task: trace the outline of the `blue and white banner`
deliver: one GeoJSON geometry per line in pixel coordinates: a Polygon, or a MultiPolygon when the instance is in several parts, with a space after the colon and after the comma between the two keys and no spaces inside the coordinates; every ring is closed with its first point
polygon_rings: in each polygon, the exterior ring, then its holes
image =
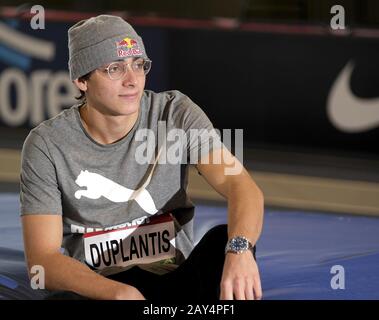
{"type": "MultiPolygon", "coordinates": [[[[156,91],[176,89],[190,96],[206,113],[218,129],[238,128],[244,130],[244,141],[246,146],[278,146],[293,149],[316,149],[325,152],[345,152],[379,155],[379,61],[377,57],[379,50],[379,36],[373,32],[356,36],[337,36],[329,33],[307,32],[313,28],[304,28],[304,33],[248,30],[248,25],[229,30],[194,27],[178,27],[159,25],[158,20],[154,24],[144,23],[142,18],[135,24],[132,18],[132,23],[143,38],[148,56],[153,61],[152,70],[148,75],[146,88],[156,91]]],[[[45,29],[31,29],[29,19],[1,19],[0,24],[0,127],[22,127],[31,128],[75,103],[78,92],[69,79],[68,68],[67,29],[78,20],[61,22],[47,20],[45,29]]]]}
{"type": "Polygon", "coordinates": [[[67,45],[67,25],[59,23],[49,24],[46,29],[32,29],[29,20],[4,19],[0,21],[0,122],[2,126],[17,127],[23,126],[34,127],[42,121],[55,115],[75,102],[75,97],[78,93],[69,78],[67,67],[68,56],[67,45]]]}

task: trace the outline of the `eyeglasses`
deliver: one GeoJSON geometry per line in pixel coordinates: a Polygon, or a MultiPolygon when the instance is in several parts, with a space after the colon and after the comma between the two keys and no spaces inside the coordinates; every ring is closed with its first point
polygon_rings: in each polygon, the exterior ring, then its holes
{"type": "Polygon", "coordinates": [[[123,78],[127,72],[129,72],[128,68],[126,67],[130,66],[133,72],[138,76],[147,75],[151,68],[152,61],[148,59],[138,59],[130,63],[125,63],[121,61],[111,63],[107,67],[102,70],[107,71],[108,75],[111,80],[117,80],[123,78]]]}

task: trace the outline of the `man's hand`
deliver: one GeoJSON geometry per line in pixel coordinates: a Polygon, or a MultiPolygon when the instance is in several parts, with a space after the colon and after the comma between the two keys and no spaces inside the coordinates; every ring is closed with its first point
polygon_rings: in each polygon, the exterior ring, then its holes
{"type": "Polygon", "coordinates": [[[115,300],[146,300],[144,296],[142,294],[136,287],[124,284],[120,291],[119,289],[116,295],[115,300]]]}
{"type": "Polygon", "coordinates": [[[262,299],[262,292],[258,266],[250,250],[249,250],[240,254],[228,253],[226,255],[221,283],[220,288],[221,286],[220,300],[247,300],[262,299]]]}

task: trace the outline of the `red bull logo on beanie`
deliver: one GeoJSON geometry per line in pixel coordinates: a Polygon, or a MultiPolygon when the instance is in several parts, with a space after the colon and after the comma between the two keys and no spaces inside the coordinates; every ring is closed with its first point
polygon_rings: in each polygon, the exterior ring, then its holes
{"type": "Polygon", "coordinates": [[[143,53],[141,49],[140,49],[136,40],[128,37],[126,37],[120,41],[116,42],[117,50],[117,56],[120,57],[139,56],[143,55],[143,53]]]}

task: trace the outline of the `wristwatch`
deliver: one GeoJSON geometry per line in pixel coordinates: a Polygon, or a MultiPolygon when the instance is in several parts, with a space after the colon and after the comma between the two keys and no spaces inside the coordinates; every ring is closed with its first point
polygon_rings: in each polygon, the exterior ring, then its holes
{"type": "Polygon", "coordinates": [[[229,252],[237,254],[240,254],[248,250],[251,250],[254,255],[253,248],[253,246],[249,240],[246,237],[242,236],[237,236],[230,239],[229,240],[226,245],[225,250],[225,254],[229,252]]]}

